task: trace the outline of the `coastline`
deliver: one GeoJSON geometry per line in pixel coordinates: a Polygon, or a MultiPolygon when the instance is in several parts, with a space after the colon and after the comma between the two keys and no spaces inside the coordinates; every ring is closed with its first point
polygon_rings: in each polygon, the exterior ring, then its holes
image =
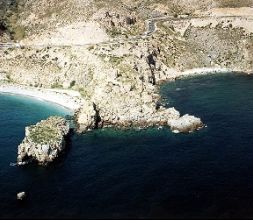
{"type": "Polygon", "coordinates": [[[167,82],[171,80],[176,80],[189,77],[193,77],[203,75],[215,74],[231,72],[232,73],[243,73],[248,75],[252,74],[252,71],[248,70],[247,71],[238,69],[234,69],[217,67],[211,68],[213,67],[205,67],[203,68],[197,68],[189,69],[182,71],[176,71],[173,75],[172,73],[172,77],[168,77],[168,79],[164,80],[163,81],[163,82],[167,82]]]}
{"type": "Polygon", "coordinates": [[[251,75],[253,74],[253,70],[232,69],[228,68],[216,67],[202,67],[198,68],[195,68],[183,70],[182,71],[174,69],[173,68],[168,70],[166,76],[162,78],[158,78],[157,81],[158,85],[165,83],[190,77],[195,77],[203,75],[210,75],[226,73],[230,72],[231,73],[241,73],[247,75],[251,75]]]}
{"type": "Polygon", "coordinates": [[[26,96],[59,105],[69,110],[74,113],[76,111],[82,107],[83,101],[81,98],[79,93],[74,91],[73,92],[69,90],[64,91],[64,90],[51,89],[35,88],[27,86],[20,85],[14,84],[0,84],[0,94],[10,94],[15,95],[26,96]]]}
{"type": "MultiPolygon", "coordinates": [[[[189,127],[194,126],[195,122],[197,125],[195,130],[199,130],[199,129],[204,127],[205,125],[197,118],[187,114],[183,115],[172,106],[168,108],[161,106],[160,108],[156,108],[155,105],[161,97],[159,88],[162,83],[169,83],[176,80],[185,78],[190,77],[195,77],[203,75],[216,74],[229,72],[234,73],[250,74],[248,73],[250,72],[237,69],[233,69],[216,67],[209,68],[203,67],[205,68],[198,68],[190,69],[183,71],[179,71],[174,69],[170,69],[171,74],[167,74],[167,77],[162,79],[158,77],[156,88],[151,94],[157,98],[150,99],[146,103],[146,97],[137,97],[137,100],[134,101],[143,105],[137,106],[146,110],[141,112],[136,111],[132,111],[131,105],[128,106],[127,110],[124,111],[124,115],[116,115],[120,117],[114,117],[106,108],[102,109],[96,109],[96,112],[92,107],[89,113],[88,108],[83,108],[77,115],[77,121],[80,127],[81,132],[94,128],[93,124],[97,124],[99,128],[104,127],[117,127],[122,128],[133,127],[144,128],[156,126],[167,126],[174,130],[178,130],[173,128],[175,123],[177,127],[181,127],[178,125],[186,124],[188,123],[189,127]],[[97,121],[96,113],[100,116],[100,120],[97,121]]],[[[101,103],[95,103],[98,105],[101,103]]]]}
{"type": "Polygon", "coordinates": [[[188,77],[192,77],[196,75],[196,76],[200,75],[215,74],[230,72],[238,72],[236,71],[231,69],[225,68],[221,68],[217,67],[215,68],[195,68],[183,71],[182,73],[181,71],[181,77],[179,78],[183,77],[181,78],[188,77]]]}
{"type": "MultiPolygon", "coordinates": [[[[152,99],[151,103],[145,105],[145,99],[143,102],[143,97],[136,97],[138,103],[144,103],[140,107],[145,109],[145,112],[130,111],[131,105],[128,105],[129,111],[124,111],[124,115],[114,115],[108,110],[111,106],[104,106],[104,108],[96,108],[101,103],[95,103],[90,100],[83,99],[78,91],[71,90],[38,88],[22,85],[5,83],[0,85],[0,94],[3,93],[26,96],[45,101],[59,105],[71,111],[75,115],[78,126],[78,130],[80,133],[97,128],[107,127],[109,126],[126,128],[124,127],[139,127],[162,126],[166,126],[170,127],[177,122],[194,124],[198,119],[192,118],[188,115],[184,118],[174,107],[166,108],[163,107],[156,109],[155,104],[160,96],[161,95],[156,93],[153,95],[157,95],[156,99],[152,99]]],[[[164,80],[160,81],[160,83],[168,83],[172,81],[184,78],[210,74],[216,74],[228,72],[242,72],[246,74],[250,74],[248,72],[221,68],[197,68],[179,72],[175,70],[173,75],[171,75],[164,80]]],[[[202,126],[202,121],[197,121],[201,128],[202,126]]],[[[157,84],[158,89],[160,84],[157,84]]]]}

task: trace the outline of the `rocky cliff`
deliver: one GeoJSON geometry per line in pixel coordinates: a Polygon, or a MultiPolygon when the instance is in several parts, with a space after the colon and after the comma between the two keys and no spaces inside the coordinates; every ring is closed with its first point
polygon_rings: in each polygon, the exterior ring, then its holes
{"type": "Polygon", "coordinates": [[[26,164],[34,161],[41,165],[46,165],[56,159],[60,153],[65,149],[66,139],[69,133],[69,126],[67,122],[64,118],[58,117],[51,117],[46,120],[43,120],[35,125],[32,125],[25,128],[25,137],[21,144],[18,147],[18,151],[17,164],[20,165],[26,164]]]}

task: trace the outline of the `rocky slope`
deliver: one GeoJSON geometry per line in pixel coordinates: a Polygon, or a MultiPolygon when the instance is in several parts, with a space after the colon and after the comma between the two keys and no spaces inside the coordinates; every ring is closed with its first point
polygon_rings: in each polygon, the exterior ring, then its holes
{"type": "Polygon", "coordinates": [[[22,165],[34,161],[38,162],[38,164],[42,165],[46,165],[56,159],[63,150],[65,148],[66,138],[69,133],[69,126],[66,120],[60,117],[51,117],[46,120],[43,120],[35,125],[29,126],[25,128],[25,137],[21,144],[18,147],[18,151],[17,164],[22,165]]]}
{"type": "Polygon", "coordinates": [[[249,0],[244,1],[220,0],[190,1],[168,1],[164,0],[146,1],[131,1],[127,0],[117,1],[83,0],[60,1],[56,0],[44,1],[34,1],[20,0],[17,8],[19,19],[17,24],[25,30],[25,36],[19,41],[23,46],[19,48],[7,48],[0,50],[0,80],[7,82],[28,85],[33,87],[73,89],[81,93],[85,105],[76,112],[80,131],[107,126],[118,126],[122,127],[137,126],[143,127],[155,125],[171,125],[168,121],[179,119],[180,113],[173,108],[168,109],[164,108],[159,93],[159,84],[164,81],[173,80],[188,74],[187,70],[198,68],[225,69],[236,71],[253,72],[253,31],[252,27],[253,17],[251,13],[253,2],[249,0]],[[146,18],[164,17],[152,24],[145,22],[146,18]],[[154,26],[155,32],[147,34],[149,25],[154,26]]]}

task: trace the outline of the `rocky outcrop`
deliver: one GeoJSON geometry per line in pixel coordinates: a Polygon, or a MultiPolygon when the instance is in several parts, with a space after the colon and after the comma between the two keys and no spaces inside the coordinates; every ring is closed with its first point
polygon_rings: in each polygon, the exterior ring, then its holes
{"type": "Polygon", "coordinates": [[[179,132],[186,133],[193,132],[193,131],[201,129],[204,125],[200,118],[199,118],[187,114],[177,119],[172,119],[168,120],[168,124],[171,128],[171,130],[175,133],[181,133],[179,132]]]}
{"type": "Polygon", "coordinates": [[[18,193],[17,194],[17,200],[21,200],[21,201],[25,199],[26,199],[27,196],[25,192],[20,192],[18,193]]]}
{"type": "MultiPolygon", "coordinates": [[[[103,113],[103,110],[101,110],[101,118],[98,111],[95,106],[87,106],[80,111],[76,113],[75,117],[77,122],[78,127],[77,131],[81,133],[95,128],[104,127],[109,127],[128,128],[135,127],[142,128],[163,126],[171,128],[172,132],[177,133],[189,133],[201,129],[204,125],[201,120],[201,119],[187,114],[181,117],[179,112],[174,108],[166,108],[162,106],[158,109],[148,106],[146,111],[138,112],[140,111],[133,111],[129,114],[125,114],[120,117],[115,117],[112,115],[103,113]]],[[[122,112],[125,110],[121,108],[122,112]]]]}
{"type": "Polygon", "coordinates": [[[79,133],[84,132],[88,130],[93,129],[97,127],[98,119],[98,112],[94,103],[89,102],[85,101],[81,109],[75,113],[75,119],[77,123],[76,123],[78,127],[77,126],[77,130],[79,133]]]}
{"type": "Polygon", "coordinates": [[[28,126],[25,130],[25,137],[21,144],[18,146],[18,150],[17,165],[23,165],[33,161],[37,162],[41,165],[46,165],[51,162],[58,157],[59,153],[61,153],[65,147],[66,143],[66,139],[70,131],[68,123],[64,118],[54,116],[47,119],[41,121],[35,125],[28,126]]]}

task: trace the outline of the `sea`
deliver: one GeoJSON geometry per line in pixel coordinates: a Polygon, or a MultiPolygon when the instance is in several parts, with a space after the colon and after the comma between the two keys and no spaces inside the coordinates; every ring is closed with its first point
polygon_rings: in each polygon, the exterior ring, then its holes
{"type": "Polygon", "coordinates": [[[53,115],[65,116],[73,114],[67,110],[54,104],[26,97],[7,94],[0,94],[0,218],[143,218],[253,218],[253,76],[239,73],[210,74],[210,75],[186,78],[163,84],[161,88],[162,103],[167,107],[174,107],[183,114],[187,113],[200,117],[207,127],[191,134],[174,134],[167,128],[151,128],[142,130],[134,129],[123,130],[108,128],[91,131],[81,135],[74,134],[65,153],[56,161],[48,167],[43,167],[32,164],[22,167],[12,166],[16,161],[18,146],[24,138],[25,127],[53,115]],[[28,194],[25,201],[16,200],[16,194],[24,190],[28,194]]]}

